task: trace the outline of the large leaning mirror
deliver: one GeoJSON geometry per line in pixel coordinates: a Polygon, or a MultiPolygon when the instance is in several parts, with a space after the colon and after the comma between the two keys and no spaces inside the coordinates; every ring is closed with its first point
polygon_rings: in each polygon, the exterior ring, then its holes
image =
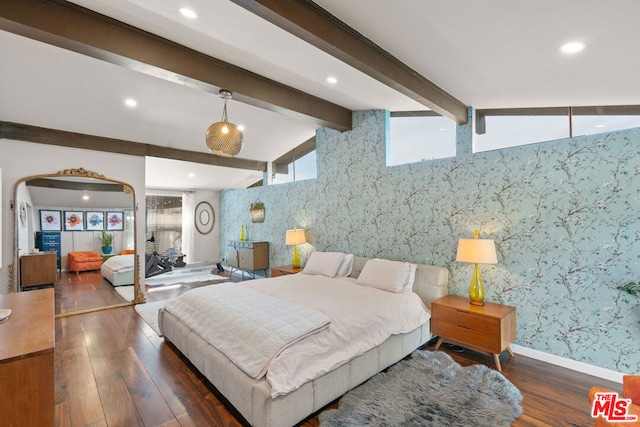
{"type": "Polygon", "coordinates": [[[64,170],[57,173],[29,176],[16,182],[14,190],[14,204],[15,220],[13,273],[10,284],[14,291],[24,291],[46,285],[52,282],[56,283],[56,316],[145,302],[139,281],[140,262],[136,246],[137,225],[135,220],[136,202],[135,192],[129,184],[81,168],[64,170]]]}

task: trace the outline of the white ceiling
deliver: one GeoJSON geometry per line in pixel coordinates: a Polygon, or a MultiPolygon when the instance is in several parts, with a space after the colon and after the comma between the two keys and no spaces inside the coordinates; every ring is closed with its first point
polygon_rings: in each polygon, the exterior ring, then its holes
{"type": "MultiPolygon", "coordinates": [[[[319,4],[465,104],[483,108],[640,104],[639,70],[640,4],[637,0],[540,0],[534,1],[493,0],[477,1],[405,0],[317,0],[319,4]],[[561,43],[578,40],[587,44],[586,50],[570,58],[558,52],[561,43]]],[[[0,32],[0,120],[8,121],[203,152],[210,156],[203,140],[207,127],[221,118],[222,102],[216,94],[206,93],[5,32],[0,32]],[[126,108],[122,101],[131,96],[139,102],[135,109],[126,108]]],[[[427,108],[226,0],[74,0],[73,2],[269,78],[350,109],[418,110],[427,108]],[[187,6],[200,15],[194,22],[179,15],[178,8],[187,6]],[[325,82],[329,74],[339,80],[334,86],[325,82]]],[[[228,105],[229,119],[246,127],[243,150],[238,157],[266,161],[274,160],[314,135],[317,126],[232,100],[228,105]]],[[[262,178],[262,173],[151,158],[147,162],[147,185],[151,188],[180,189],[208,189],[241,188],[262,178]]]]}

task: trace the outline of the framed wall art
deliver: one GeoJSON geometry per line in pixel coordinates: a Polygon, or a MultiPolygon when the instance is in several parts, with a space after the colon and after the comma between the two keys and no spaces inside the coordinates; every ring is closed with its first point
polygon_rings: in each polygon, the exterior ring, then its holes
{"type": "Polygon", "coordinates": [[[62,231],[61,211],[53,210],[40,210],[40,227],[41,231],[62,231]]]}
{"type": "Polygon", "coordinates": [[[100,231],[104,230],[104,212],[87,211],[85,213],[86,231],[100,231]]]}
{"type": "Polygon", "coordinates": [[[106,230],[113,231],[121,231],[124,227],[124,223],[123,218],[124,216],[122,211],[116,212],[112,211],[106,213],[107,218],[106,219],[106,230]]]}
{"type": "Polygon", "coordinates": [[[212,206],[208,202],[202,201],[196,206],[195,213],[195,222],[196,228],[200,234],[207,234],[212,231],[215,223],[215,215],[212,206]]]}
{"type": "Polygon", "coordinates": [[[84,231],[84,211],[64,211],[64,231],[84,231]]]}

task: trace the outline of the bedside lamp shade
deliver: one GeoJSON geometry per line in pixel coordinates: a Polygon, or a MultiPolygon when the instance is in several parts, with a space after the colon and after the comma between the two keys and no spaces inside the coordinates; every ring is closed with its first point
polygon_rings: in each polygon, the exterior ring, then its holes
{"type": "Polygon", "coordinates": [[[294,246],[294,251],[292,261],[292,267],[300,267],[300,260],[298,252],[297,245],[306,243],[306,238],[305,233],[303,229],[296,229],[294,225],[294,229],[286,231],[286,235],[285,244],[294,246]]]}
{"type": "Polygon", "coordinates": [[[470,285],[469,294],[471,304],[478,305],[484,305],[484,288],[478,265],[479,264],[493,264],[497,263],[497,256],[494,241],[489,239],[479,239],[477,229],[473,239],[459,239],[456,258],[456,261],[470,263],[474,263],[474,271],[470,285]]]}

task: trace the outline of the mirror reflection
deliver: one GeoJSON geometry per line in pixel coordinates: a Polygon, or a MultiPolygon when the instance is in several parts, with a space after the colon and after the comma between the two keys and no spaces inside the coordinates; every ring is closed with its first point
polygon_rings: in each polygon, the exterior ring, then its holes
{"type": "Polygon", "coordinates": [[[63,315],[144,301],[138,282],[139,261],[135,253],[135,194],[129,185],[82,169],[65,171],[58,174],[27,177],[16,183],[15,192],[16,231],[15,236],[16,263],[13,283],[15,291],[23,291],[48,286],[55,282],[55,315],[63,315]]]}

